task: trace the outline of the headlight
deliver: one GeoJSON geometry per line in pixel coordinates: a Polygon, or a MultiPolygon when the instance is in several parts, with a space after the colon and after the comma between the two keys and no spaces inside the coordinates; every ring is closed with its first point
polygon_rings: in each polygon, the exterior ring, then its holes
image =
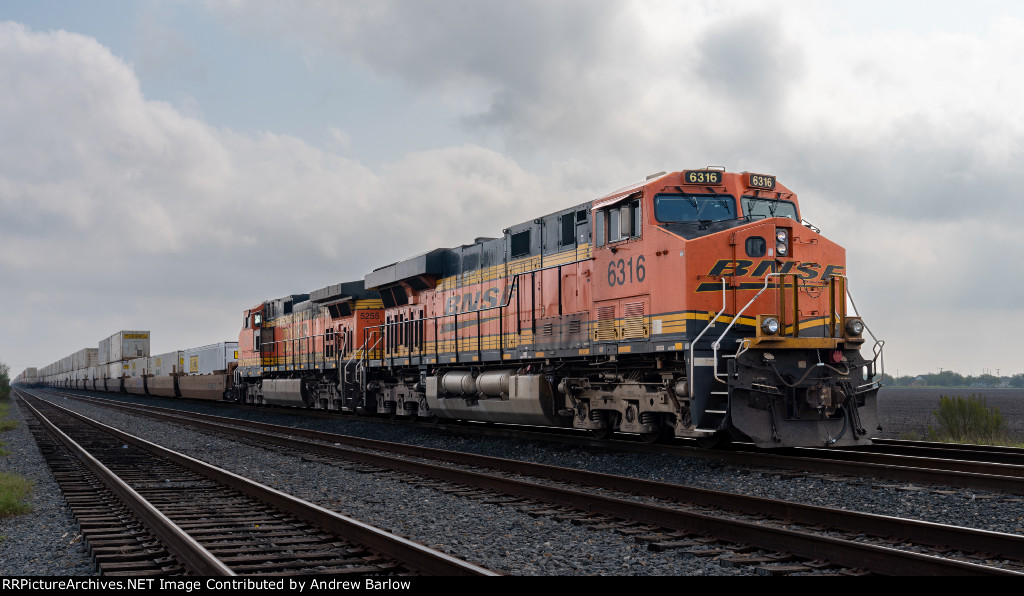
{"type": "Polygon", "coordinates": [[[776,233],[776,255],[784,257],[788,255],[788,230],[781,228],[777,228],[776,233]]]}
{"type": "Polygon", "coordinates": [[[775,335],[779,330],[779,323],[777,319],[771,317],[765,318],[762,322],[761,327],[764,332],[770,335],[775,335]]]}
{"type": "Polygon", "coordinates": [[[859,319],[849,319],[846,324],[846,329],[849,334],[855,336],[860,336],[864,330],[864,326],[863,322],[859,319]]]}

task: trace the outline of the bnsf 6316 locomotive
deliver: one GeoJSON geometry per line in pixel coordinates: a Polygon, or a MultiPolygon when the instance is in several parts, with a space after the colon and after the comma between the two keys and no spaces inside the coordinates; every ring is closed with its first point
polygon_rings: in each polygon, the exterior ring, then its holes
{"type": "Polygon", "coordinates": [[[461,247],[438,249],[374,270],[361,280],[261,303],[245,311],[233,396],[241,401],[407,416],[581,428],[603,438],[617,432],[637,434],[651,441],[670,436],[696,438],[707,444],[730,438],[750,440],[763,447],[865,444],[877,426],[876,407],[882,342],[875,340],[867,359],[861,352],[867,328],[851,306],[844,250],[801,219],[796,195],[772,176],[707,169],[660,174],[592,202],[576,205],[506,229],[499,238],[480,238],[461,247]]]}

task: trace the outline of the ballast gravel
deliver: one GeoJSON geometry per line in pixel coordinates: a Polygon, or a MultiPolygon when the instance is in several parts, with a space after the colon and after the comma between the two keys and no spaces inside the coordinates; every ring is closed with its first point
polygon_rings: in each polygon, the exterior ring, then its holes
{"type": "Polygon", "coordinates": [[[9,453],[0,457],[0,470],[23,476],[32,482],[34,486],[30,501],[32,512],[24,515],[0,518],[0,576],[77,576],[94,574],[94,566],[80,535],[74,518],[24,421],[20,408],[11,406],[10,417],[19,421],[15,429],[0,434],[1,448],[9,453]]]}
{"type": "MultiPolygon", "coordinates": [[[[532,517],[513,505],[497,505],[452,495],[389,474],[315,463],[172,425],[58,398],[60,404],[154,442],[185,453],[479,565],[510,575],[752,575],[757,568],[725,566],[719,557],[699,557],[679,551],[654,552],[629,537],[608,530],[595,531],[545,516],[532,517]]],[[[741,468],[704,459],[621,452],[532,441],[474,437],[398,424],[383,424],[351,417],[325,419],[292,415],[282,410],[229,410],[213,404],[120,396],[129,401],[258,420],[368,438],[531,461],[852,510],[1024,535],[1023,500],[1004,494],[828,476],[798,476],[788,472],[741,468]]],[[[75,537],[74,524],[27,430],[23,427],[2,436],[15,458],[20,466],[13,470],[37,480],[33,515],[0,520],[0,575],[85,575],[92,573],[91,562],[75,537]],[[41,518],[54,527],[50,533],[34,531],[41,518]]]]}

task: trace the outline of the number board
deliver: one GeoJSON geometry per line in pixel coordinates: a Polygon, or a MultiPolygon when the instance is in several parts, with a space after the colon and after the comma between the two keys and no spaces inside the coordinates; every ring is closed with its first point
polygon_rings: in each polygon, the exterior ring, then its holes
{"type": "Polygon", "coordinates": [[[774,176],[754,174],[749,174],[748,179],[748,186],[752,188],[757,188],[767,190],[774,190],[776,185],[776,177],[774,176]]]}
{"type": "Polygon", "coordinates": [[[683,172],[683,184],[706,184],[717,185],[722,184],[722,172],[718,171],[704,170],[697,170],[693,171],[689,170],[683,172]]]}

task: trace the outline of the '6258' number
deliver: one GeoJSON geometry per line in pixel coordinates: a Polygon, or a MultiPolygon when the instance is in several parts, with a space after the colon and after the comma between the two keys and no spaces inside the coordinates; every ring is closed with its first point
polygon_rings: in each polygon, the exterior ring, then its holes
{"type": "Polygon", "coordinates": [[[634,258],[613,260],[609,262],[608,273],[608,282],[610,286],[623,285],[628,283],[639,282],[643,282],[646,275],[645,258],[642,254],[636,257],[634,267],[634,258]]]}

